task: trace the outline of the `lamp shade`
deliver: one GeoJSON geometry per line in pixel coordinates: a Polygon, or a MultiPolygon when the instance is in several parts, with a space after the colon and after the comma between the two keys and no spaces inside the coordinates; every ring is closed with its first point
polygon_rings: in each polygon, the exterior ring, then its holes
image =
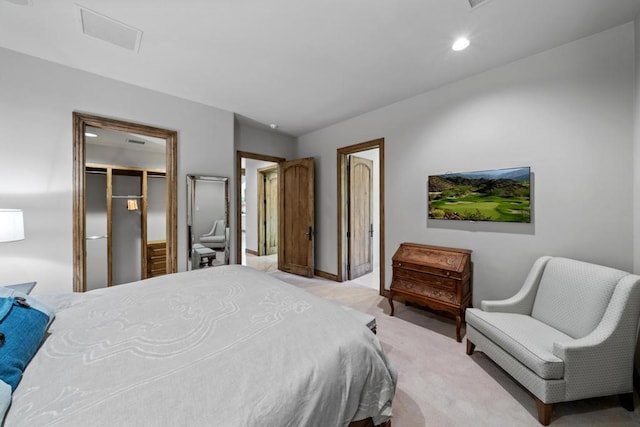
{"type": "Polygon", "coordinates": [[[7,242],[20,240],[24,239],[24,231],[23,214],[22,210],[16,209],[0,209],[0,242],[7,242]]]}

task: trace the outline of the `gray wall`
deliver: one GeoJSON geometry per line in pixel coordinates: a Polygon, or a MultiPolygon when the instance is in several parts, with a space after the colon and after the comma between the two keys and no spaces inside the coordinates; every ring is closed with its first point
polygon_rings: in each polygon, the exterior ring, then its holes
{"type": "MultiPolygon", "coordinates": [[[[0,208],[23,208],[26,240],[0,244],[0,266],[2,284],[38,280],[37,293],[72,291],[72,112],[77,111],[178,130],[178,269],[184,271],[186,264],[186,173],[232,176],[234,168],[234,117],[232,113],[90,74],[0,48],[0,63],[3,67],[0,82],[0,158],[0,208]]],[[[235,191],[231,182],[230,191],[235,191]]]]}
{"type": "MultiPolygon", "coordinates": [[[[142,245],[141,230],[141,209],[129,211],[127,207],[127,199],[115,197],[112,201],[112,272],[113,286],[142,279],[141,258],[142,245]]],[[[140,195],[142,178],[138,176],[114,175],[112,181],[114,195],[140,195]]],[[[87,269],[90,270],[94,265],[87,263],[87,269]]],[[[137,204],[140,208],[140,199],[137,204]]]]}
{"type": "Polygon", "coordinates": [[[226,221],[225,214],[225,182],[198,180],[195,185],[196,189],[195,194],[193,218],[193,225],[194,243],[198,243],[198,238],[211,230],[215,220],[221,219],[226,221]]]}
{"type": "MultiPolygon", "coordinates": [[[[336,148],[383,137],[385,141],[386,239],[386,266],[400,243],[406,241],[472,249],[475,268],[474,305],[483,299],[508,297],[518,289],[535,259],[544,254],[572,257],[628,270],[633,269],[633,162],[634,32],[630,23],[524,59],[300,137],[298,156],[316,156],[316,265],[319,270],[336,273],[336,148]],[[534,176],[534,217],[532,225],[489,223],[450,223],[440,225],[426,219],[426,181],[429,174],[513,167],[531,166],[534,176]]],[[[391,269],[387,268],[386,286],[390,283],[391,269]]]]}
{"type": "MultiPolygon", "coordinates": [[[[640,177],[640,16],[638,16],[634,22],[635,48],[635,84],[633,113],[634,121],[634,145],[633,156],[634,190],[633,196],[634,206],[633,210],[634,214],[634,224],[633,231],[634,245],[633,250],[634,268],[634,272],[640,273],[640,177]]],[[[637,363],[640,364],[640,359],[637,363]]]]}
{"type": "MultiPolygon", "coordinates": [[[[640,15],[634,20],[635,50],[635,80],[634,102],[633,109],[634,126],[633,145],[633,178],[634,176],[633,207],[633,226],[632,230],[633,240],[633,270],[636,274],[640,274],[640,192],[637,190],[640,189],[640,88],[640,15]]],[[[640,365],[640,341],[636,344],[635,366],[637,372],[640,365]]]]}
{"type": "Polygon", "coordinates": [[[237,150],[258,154],[280,157],[287,159],[294,159],[296,154],[296,138],[291,136],[267,129],[261,129],[245,124],[241,124],[236,121],[235,126],[235,145],[237,150]]]}

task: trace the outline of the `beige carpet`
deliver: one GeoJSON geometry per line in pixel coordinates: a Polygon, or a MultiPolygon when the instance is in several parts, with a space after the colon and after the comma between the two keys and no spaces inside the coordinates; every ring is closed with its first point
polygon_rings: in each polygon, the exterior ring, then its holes
{"type": "MultiPolygon", "coordinates": [[[[390,318],[388,301],[379,296],[376,291],[348,283],[337,283],[317,278],[309,279],[277,271],[269,273],[284,281],[306,289],[315,294],[373,315],[377,321],[377,334],[387,354],[400,374],[393,406],[394,415],[391,427],[451,426],[539,426],[534,398],[478,349],[472,357],[465,354],[466,342],[458,343],[455,339],[455,321],[415,308],[396,303],[395,316],[390,318]]],[[[631,413],[620,407],[617,396],[554,404],[551,426],[640,426],[640,408],[631,413]]],[[[636,408],[640,404],[636,395],[636,408]]]]}

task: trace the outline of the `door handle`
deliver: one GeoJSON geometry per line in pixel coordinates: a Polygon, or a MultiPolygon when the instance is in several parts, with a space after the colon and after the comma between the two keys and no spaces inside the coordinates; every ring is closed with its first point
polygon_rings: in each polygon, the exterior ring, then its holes
{"type": "Polygon", "coordinates": [[[373,237],[373,224],[370,224],[370,229],[369,231],[370,237],[373,237]]]}
{"type": "Polygon", "coordinates": [[[308,233],[304,233],[306,234],[309,241],[311,241],[313,238],[313,228],[310,226],[308,229],[308,233]]]}

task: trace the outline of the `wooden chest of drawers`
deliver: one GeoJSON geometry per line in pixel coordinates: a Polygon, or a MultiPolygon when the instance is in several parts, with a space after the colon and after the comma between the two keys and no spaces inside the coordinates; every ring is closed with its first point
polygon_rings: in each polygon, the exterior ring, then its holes
{"type": "Polygon", "coordinates": [[[412,302],[435,310],[452,314],[456,320],[456,340],[461,343],[460,329],[464,321],[465,308],[471,305],[473,268],[470,250],[440,247],[410,243],[402,243],[392,258],[393,262],[393,276],[389,296],[389,301],[391,308],[391,317],[394,313],[393,296],[400,296],[407,302],[412,302]]]}
{"type": "Polygon", "coordinates": [[[166,241],[162,240],[163,241],[149,241],[147,244],[147,249],[146,278],[154,277],[166,274],[166,241]]]}

